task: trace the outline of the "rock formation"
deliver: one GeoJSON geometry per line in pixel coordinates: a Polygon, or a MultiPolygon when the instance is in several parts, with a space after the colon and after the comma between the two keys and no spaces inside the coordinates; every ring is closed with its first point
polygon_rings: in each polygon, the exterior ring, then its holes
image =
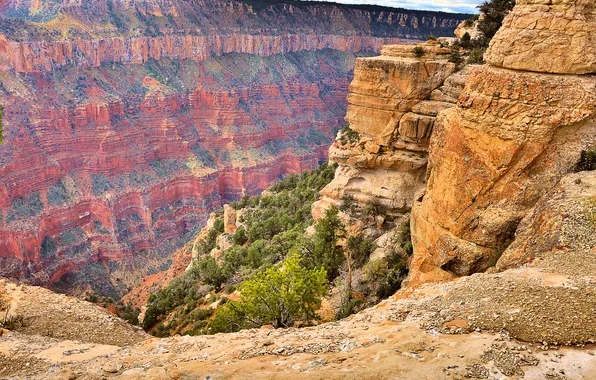
{"type": "Polygon", "coordinates": [[[410,210],[415,194],[425,186],[429,141],[437,115],[440,111],[454,106],[468,74],[468,70],[457,71],[462,67],[449,61],[450,50],[434,44],[424,45],[424,55],[416,58],[413,45],[388,45],[383,48],[379,57],[358,59],[348,97],[347,128],[340,133],[330,149],[330,160],[339,164],[335,178],[321,193],[323,198],[314,207],[315,217],[322,215],[322,210],[330,204],[339,205],[343,197],[352,197],[361,204],[376,201],[395,213],[403,214],[410,210]]]}
{"type": "Polygon", "coordinates": [[[505,21],[486,54],[488,62],[512,69],[530,69],[535,72],[509,70],[491,65],[477,68],[471,74],[457,106],[440,113],[436,122],[430,149],[428,187],[417,199],[412,212],[412,235],[415,253],[411,269],[411,283],[434,281],[483,271],[492,266],[503,267],[521,264],[525,255],[507,254],[499,264],[502,253],[513,240],[519,223],[538,201],[575,167],[582,150],[593,149],[596,143],[596,80],[593,76],[569,75],[596,71],[590,62],[593,4],[579,1],[520,1],[505,21]],[[581,50],[545,49],[551,41],[560,41],[562,35],[576,30],[581,50]],[[520,49],[532,56],[532,68],[525,64],[518,48],[503,48],[505,41],[516,42],[519,35],[520,49]],[[560,73],[565,75],[544,74],[539,71],[560,73]],[[541,38],[528,38],[536,33],[541,38]],[[577,18],[578,22],[570,22],[569,18],[577,18]]]}
{"type": "Polygon", "coordinates": [[[592,0],[555,0],[551,1],[537,0],[517,0],[515,8],[504,21],[503,26],[492,40],[490,49],[484,59],[493,66],[530,71],[564,74],[584,74],[596,72],[596,38],[593,33],[596,28],[596,6],[592,0]]]}

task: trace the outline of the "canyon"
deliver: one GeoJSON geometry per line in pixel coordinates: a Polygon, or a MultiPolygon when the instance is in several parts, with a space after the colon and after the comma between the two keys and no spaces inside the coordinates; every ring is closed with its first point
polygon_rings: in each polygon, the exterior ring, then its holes
{"type": "MultiPolygon", "coordinates": [[[[10,330],[0,330],[0,359],[4,374],[17,378],[62,379],[91,378],[154,379],[169,378],[294,378],[515,379],[591,379],[596,371],[596,167],[595,79],[590,55],[573,53],[591,49],[591,38],[579,38],[580,49],[543,55],[547,41],[555,44],[558,38],[535,39],[528,36],[593,34],[594,3],[582,0],[519,0],[485,53],[486,65],[465,65],[437,40],[419,44],[423,54],[410,45],[386,45],[379,56],[357,59],[348,97],[347,128],[343,128],[330,148],[329,159],[337,164],[335,176],[312,207],[312,216],[320,221],[333,204],[341,208],[341,220],[356,222],[345,230],[347,235],[362,232],[376,236],[385,220],[363,226],[345,205],[348,198],[359,207],[374,204],[387,210],[382,219],[397,221],[393,233],[409,221],[412,249],[409,258],[409,275],[400,290],[375,306],[336,321],[303,327],[275,328],[268,326],[224,334],[152,338],[88,302],[8,280],[0,280],[0,300],[7,316],[29,318],[27,322],[10,330]],[[525,51],[536,51],[536,64],[526,68],[525,51]],[[513,48],[501,49],[515,39],[513,48]]],[[[228,206],[220,214],[224,234],[240,228],[243,212],[228,206]]],[[[387,255],[389,250],[406,250],[388,241],[369,257],[387,255]]],[[[193,253],[190,243],[171,269],[182,270],[183,253],[193,253]]],[[[210,223],[197,237],[208,234],[214,223],[210,223]]]]}
{"type": "Polygon", "coordinates": [[[383,44],[423,39],[428,34],[449,35],[466,16],[375,7],[296,2],[206,1],[85,1],[43,2],[14,0],[3,2],[0,13],[0,101],[3,106],[4,143],[0,148],[0,274],[72,294],[97,293],[119,299],[144,277],[165,270],[172,262],[172,253],[189,241],[204,225],[210,212],[245,193],[256,194],[282,176],[311,169],[327,159],[327,150],[344,121],[348,85],[356,56],[378,52],[383,44]]]}

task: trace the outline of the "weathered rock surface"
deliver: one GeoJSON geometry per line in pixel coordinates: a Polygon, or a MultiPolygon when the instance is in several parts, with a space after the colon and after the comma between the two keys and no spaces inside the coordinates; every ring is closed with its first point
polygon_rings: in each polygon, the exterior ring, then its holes
{"type": "Polygon", "coordinates": [[[496,262],[502,252],[512,240],[518,223],[536,202],[576,165],[582,149],[594,143],[596,132],[596,99],[594,92],[596,85],[594,78],[574,76],[553,76],[486,67],[474,70],[456,107],[440,113],[436,123],[430,150],[430,173],[426,192],[417,200],[412,217],[412,227],[415,250],[414,268],[421,268],[413,277],[414,281],[464,275],[485,270],[496,262]]]}
{"type": "Polygon", "coordinates": [[[583,74],[596,72],[596,37],[593,32],[596,28],[596,4],[590,0],[518,0],[514,9],[505,19],[501,28],[492,40],[489,48],[485,55],[485,61],[495,66],[521,70],[565,74],[583,74]]]}
{"type": "Polygon", "coordinates": [[[399,213],[408,212],[412,206],[414,196],[425,184],[428,145],[437,114],[441,111],[452,107],[462,88],[469,70],[456,71],[460,68],[446,59],[451,50],[428,44],[424,46],[425,54],[421,57],[416,57],[412,45],[390,45],[383,48],[379,57],[357,59],[354,79],[350,85],[349,103],[346,119],[352,132],[340,132],[329,152],[329,160],[339,164],[334,180],[321,192],[322,199],[313,206],[315,217],[322,215],[325,208],[332,204],[339,204],[344,195],[352,197],[361,205],[373,201],[381,203],[388,210],[399,213]]]}
{"type": "Polygon", "coordinates": [[[515,239],[511,245],[507,248],[497,263],[497,269],[502,270],[535,260],[540,260],[544,257],[548,258],[557,257],[560,261],[547,263],[550,268],[554,267],[566,274],[572,275],[587,274],[596,271],[593,260],[586,260],[583,256],[596,255],[596,172],[582,172],[568,175],[533,207],[522,220],[517,229],[515,239]],[[582,265],[576,266],[570,263],[581,263],[582,265]],[[569,272],[568,268],[577,268],[569,272]]]}
{"type": "MultiPolygon", "coordinates": [[[[586,75],[557,75],[502,69],[490,65],[475,69],[469,79],[456,107],[441,112],[436,121],[430,147],[428,187],[419,196],[413,208],[411,223],[415,255],[411,267],[410,284],[438,281],[486,270],[496,264],[504,250],[513,242],[518,224],[537,202],[574,168],[582,151],[596,147],[596,78],[586,75]]],[[[596,26],[592,24],[594,7],[592,3],[581,1],[519,1],[495,38],[487,55],[491,64],[516,69],[570,74],[589,72],[592,59],[590,54],[558,49],[559,35],[579,28],[577,43],[587,50],[596,26]],[[538,50],[533,51],[531,45],[524,45],[508,34],[516,32],[529,44],[537,43],[538,50]],[[527,37],[537,28],[550,37],[536,39],[527,37]],[[530,55],[518,61],[514,60],[517,47],[530,55]],[[526,60],[531,54],[533,66],[509,64],[526,60]],[[514,49],[502,48],[505,39],[516,44],[514,49]],[[554,66],[543,66],[548,61],[554,66]]],[[[526,254],[512,252],[503,258],[502,267],[520,265],[526,254]]]]}
{"type": "MultiPolygon", "coordinates": [[[[455,36],[460,39],[467,33],[471,39],[475,39],[481,36],[482,34],[478,28],[478,20],[471,22],[467,20],[458,25],[454,32],[455,36]]],[[[482,14],[480,17],[483,18],[482,14]]]]}
{"type": "Polygon", "coordinates": [[[196,234],[214,208],[245,193],[257,193],[283,175],[313,168],[327,158],[327,150],[345,114],[347,87],[358,51],[378,51],[384,43],[408,41],[429,34],[448,35],[464,16],[432,12],[398,11],[387,8],[293,2],[256,4],[240,1],[89,1],[43,2],[28,0],[9,0],[0,5],[0,102],[4,107],[4,143],[0,148],[0,273],[47,286],[61,284],[60,291],[79,293],[91,290],[117,298],[127,292],[142,277],[163,271],[172,261],[170,255],[196,234]]]}

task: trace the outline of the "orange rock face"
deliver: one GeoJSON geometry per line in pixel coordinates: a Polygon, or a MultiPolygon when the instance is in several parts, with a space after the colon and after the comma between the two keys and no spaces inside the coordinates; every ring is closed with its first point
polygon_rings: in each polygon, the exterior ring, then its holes
{"type": "MultiPolygon", "coordinates": [[[[421,283],[470,274],[486,270],[492,266],[503,268],[519,265],[527,261],[527,257],[517,240],[528,227],[518,225],[534,206],[575,167],[583,150],[592,150],[596,145],[596,79],[590,75],[556,75],[484,66],[473,71],[459,99],[458,106],[439,113],[430,145],[429,176],[426,192],[418,197],[412,211],[412,236],[415,252],[411,269],[411,283],[421,283]],[[501,257],[504,251],[513,242],[516,249],[501,257]]],[[[589,20],[593,17],[593,7],[586,2],[561,0],[552,2],[520,1],[499,33],[503,36],[514,25],[529,25],[526,31],[518,31],[520,36],[533,31],[536,12],[544,12],[545,25],[541,33],[558,34],[565,23],[551,21],[561,16],[559,7],[571,7],[581,15],[570,13],[566,15],[589,20]]],[[[502,41],[497,38],[490,50],[492,62],[498,62],[493,54],[500,54],[506,61],[512,52],[495,49],[502,41]]],[[[567,55],[555,50],[549,61],[563,63],[567,55]]],[[[576,59],[577,67],[592,60],[589,53],[576,59]]],[[[555,71],[537,64],[531,70],[548,72],[555,71]]]]}
{"type": "Polygon", "coordinates": [[[413,45],[388,45],[382,48],[380,57],[360,58],[356,61],[354,78],[349,87],[348,104],[346,120],[352,132],[342,131],[330,149],[330,160],[338,164],[334,180],[321,191],[322,199],[313,205],[313,214],[316,219],[324,215],[324,209],[333,204],[340,205],[346,197],[351,197],[362,205],[371,202],[379,202],[387,211],[397,214],[407,213],[411,209],[415,194],[425,186],[429,141],[437,115],[440,111],[454,106],[454,102],[448,94],[458,97],[468,72],[446,58],[450,51],[435,45],[426,45],[424,57],[415,57],[413,45]]]}

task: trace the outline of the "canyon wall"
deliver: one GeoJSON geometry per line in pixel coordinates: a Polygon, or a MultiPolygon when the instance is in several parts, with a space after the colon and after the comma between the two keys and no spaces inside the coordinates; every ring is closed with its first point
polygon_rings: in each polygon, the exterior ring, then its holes
{"type": "Polygon", "coordinates": [[[30,77],[9,72],[1,79],[5,90],[4,144],[0,149],[3,165],[0,169],[0,204],[2,208],[0,250],[2,275],[26,278],[37,284],[57,284],[82,292],[92,278],[97,289],[113,296],[123,292],[140,277],[160,269],[169,262],[169,254],[186,242],[202,227],[210,211],[246,192],[257,193],[283,175],[315,167],[326,158],[326,151],[334,133],[340,126],[350,66],[355,57],[351,54],[330,51],[273,56],[268,60],[250,56],[227,56],[197,64],[192,61],[163,61],[135,67],[111,66],[80,71],[67,69],[30,77]],[[168,83],[163,72],[176,69],[180,77],[168,83]],[[274,77],[283,75],[274,66],[284,64],[286,80],[278,83],[274,77]],[[259,84],[246,77],[252,69],[254,76],[264,76],[259,84]],[[307,67],[301,60],[320,62],[317,66],[307,67]],[[310,70],[318,70],[325,78],[312,77],[310,70]],[[114,274],[114,283],[100,279],[109,277],[106,272],[114,274]],[[215,76],[223,67],[228,77],[215,76]],[[108,267],[89,263],[113,263],[108,267]]]}
{"type": "Polygon", "coordinates": [[[158,60],[163,58],[184,59],[203,61],[212,56],[219,56],[230,53],[241,53],[267,56],[305,50],[313,51],[325,49],[331,49],[346,52],[371,51],[379,51],[383,44],[401,42],[404,38],[392,38],[357,36],[317,35],[263,35],[235,34],[234,35],[186,36],[167,35],[158,37],[118,38],[108,38],[95,40],[47,41],[8,41],[5,52],[10,62],[10,67],[17,72],[27,73],[48,71],[64,65],[75,65],[80,68],[97,67],[104,63],[143,64],[151,59],[158,60]]]}
{"type": "Polygon", "coordinates": [[[264,4],[239,1],[81,1],[49,2],[10,0],[0,8],[0,101],[4,108],[4,143],[0,148],[0,273],[78,295],[90,290],[118,298],[145,276],[162,271],[172,263],[172,253],[201,229],[211,211],[245,193],[257,193],[284,175],[312,168],[327,159],[327,148],[344,122],[347,89],[356,55],[378,51],[384,43],[423,38],[428,34],[450,33],[465,15],[397,10],[386,8],[281,1],[264,4]]]}
{"type": "Polygon", "coordinates": [[[562,177],[574,169],[583,150],[593,150],[596,145],[596,79],[590,75],[572,75],[596,72],[592,62],[594,3],[585,1],[519,1],[491,43],[486,55],[489,65],[474,69],[456,106],[439,114],[431,140],[428,183],[425,193],[417,197],[412,214],[412,235],[415,252],[411,268],[411,283],[436,281],[486,270],[493,266],[504,268],[521,264],[532,258],[519,253],[521,243],[515,240],[529,228],[526,224],[517,227],[534,205],[558,183],[562,177]],[[569,49],[561,49],[557,44],[550,49],[552,41],[565,41],[570,36],[577,36],[569,49]],[[510,44],[516,45],[511,49],[505,47],[510,44]]]}

